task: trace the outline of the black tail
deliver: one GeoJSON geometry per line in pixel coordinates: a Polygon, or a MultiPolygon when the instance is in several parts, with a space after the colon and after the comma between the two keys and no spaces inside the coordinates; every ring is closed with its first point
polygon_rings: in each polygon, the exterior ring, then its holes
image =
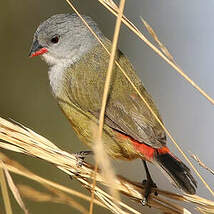
{"type": "Polygon", "coordinates": [[[164,153],[166,154],[157,154],[157,158],[156,156],[157,161],[159,164],[167,173],[173,180],[177,185],[179,187],[184,191],[189,194],[195,194],[196,190],[197,184],[196,180],[194,179],[191,173],[189,168],[182,162],[174,157],[169,153],[164,153]]]}

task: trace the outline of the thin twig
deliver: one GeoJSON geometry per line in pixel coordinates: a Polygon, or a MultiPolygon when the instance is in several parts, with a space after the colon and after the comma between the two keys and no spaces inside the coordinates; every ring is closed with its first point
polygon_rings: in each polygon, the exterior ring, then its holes
{"type": "Polygon", "coordinates": [[[4,170],[8,185],[16,201],[20,207],[24,212],[25,214],[29,214],[28,210],[26,209],[25,205],[17,188],[9,172],[9,171],[3,162],[2,161],[2,166],[4,170]]]}
{"type": "Polygon", "coordinates": [[[213,175],[214,175],[214,170],[206,166],[199,158],[199,157],[194,154],[191,154],[191,156],[194,160],[198,162],[199,165],[208,171],[213,175]]]}
{"type": "Polygon", "coordinates": [[[157,43],[162,51],[168,58],[169,59],[175,64],[176,64],[176,63],[173,57],[168,50],[162,43],[159,39],[157,35],[150,25],[141,17],[140,17],[147,30],[157,43]]]}
{"type": "Polygon", "coordinates": [[[84,207],[84,206],[66,194],[61,191],[57,190],[55,187],[51,187],[46,185],[45,186],[52,194],[38,191],[33,188],[26,185],[20,184],[22,185],[18,185],[18,188],[22,195],[27,198],[37,202],[48,202],[65,204],[77,210],[81,213],[84,214],[88,214],[88,212],[84,207]]]}
{"type": "Polygon", "coordinates": [[[12,214],[12,210],[9,196],[8,191],[7,185],[3,169],[2,162],[0,164],[1,165],[0,170],[0,181],[2,192],[4,204],[5,206],[6,214],[12,214]]]}
{"type": "Polygon", "coordinates": [[[95,192],[96,180],[96,176],[98,168],[98,165],[96,160],[95,165],[93,176],[93,180],[91,194],[90,205],[89,210],[89,214],[92,214],[93,212],[93,206],[94,208],[93,204],[94,206],[95,192]]]}
{"type": "MultiPolygon", "coordinates": [[[[97,170],[97,162],[99,161],[100,164],[105,176],[108,177],[109,182],[113,184],[110,186],[110,190],[113,197],[119,199],[119,196],[115,189],[114,185],[115,175],[112,169],[111,165],[110,160],[109,160],[104,148],[102,139],[104,120],[105,110],[110,86],[111,78],[113,70],[114,63],[119,35],[121,23],[121,19],[123,15],[123,11],[125,6],[125,0],[121,0],[120,2],[119,9],[119,13],[116,22],[114,34],[113,38],[111,54],[110,55],[109,64],[106,76],[103,95],[102,100],[101,109],[99,117],[99,121],[98,134],[97,138],[95,141],[95,153],[96,165],[95,169],[97,170]]],[[[96,175],[96,170],[95,172],[95,177],[96,175]]],[[[95,186],[95,181],[94,184],[95,186]]],[[[92,213],[91,211],[90,214],[92,213]]]]}

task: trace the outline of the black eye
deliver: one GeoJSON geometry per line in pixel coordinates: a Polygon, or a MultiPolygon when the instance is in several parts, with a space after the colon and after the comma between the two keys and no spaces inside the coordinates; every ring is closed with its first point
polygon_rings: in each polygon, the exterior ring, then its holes
{"type": "Polygon", "coordinates": [[[58,43],[59,39],[59,36],[54,36],[51,40],[51,42],[55,44],[58,43]]]}

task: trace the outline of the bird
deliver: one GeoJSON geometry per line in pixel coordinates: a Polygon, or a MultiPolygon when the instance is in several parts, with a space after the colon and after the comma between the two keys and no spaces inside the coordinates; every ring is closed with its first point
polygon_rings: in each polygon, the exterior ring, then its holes
{"type": "MultiPolygon", "coordinates": [[[[109,60],[109,55],[76,13],[70,14],[58,14],[52,16],[40,24],[34,34],[29,57],[40,56],[49,65],[48,74],[51,90],[60,108],[71,124],[73,129],[81,141],[92,148],[94,143],[94,131],[91,127],[98,124],[103,92],[109,60]]],[[[188,194],[196,194],[197,183],[192,174],[190,169],[177,157],[173,154],[167,146],[167,139],[166,134],[162,127],[132,86],[120,70],[117,65],[114,65],[106,107],[104,118],[103,137],[104,148],[107,154],[114,159],[129,160],[140,158],[143,162],[146,172],[147,178],[144,182],[146,189],[144,195],[143,204],[146,204],[152,188],[156,186],[151,177],[146,162],[151,162],[160,168],[173,184],[188,194]]],[[[118,49],[117,49],[115,58],[125,72],[157,116],[161,122],[162,120],[160,114],[150,95],[144,87],[133,66],[127,57],[118,49]]],[[[83,18],[110,52],[112,43],[101,31],[95,21],[88,16],[82,15],[83,18]]]]}

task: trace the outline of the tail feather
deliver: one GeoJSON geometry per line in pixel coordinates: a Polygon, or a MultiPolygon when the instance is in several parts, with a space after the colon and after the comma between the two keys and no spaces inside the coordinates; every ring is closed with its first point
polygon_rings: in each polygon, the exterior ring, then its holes
{"type": "Polygon", "coordinates": [[[194,179],[191,173],[189,168],[182,162],[178,159],[174,157],[173,156],[172,154],[168,153],[159,153],[161,154],[157,154],[156,159],[159,165],[164,169],[177,185],[179,187],[184,191],[189,194],[195,194],[196,190],[197,184],[196,180],[194,179]]]}

